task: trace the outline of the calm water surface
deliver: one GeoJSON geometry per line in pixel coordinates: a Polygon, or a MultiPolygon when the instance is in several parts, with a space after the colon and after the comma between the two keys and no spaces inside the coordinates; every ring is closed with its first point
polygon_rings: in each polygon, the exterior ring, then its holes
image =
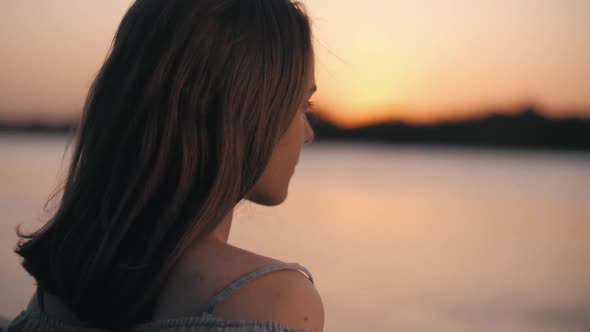
{"type": "MultiPolygon", "coordinates": [[[[319,144],[306,148],[292,180],[288,200],[280,207],[266,208],[244,203],[237,208],[230,241],[239,246],[288,261],[300,262],[311,270],[324,301],[326,316],[326,331],[577,331],[590,331],[590,154],[543,152],[508,152],[454,148],[319,144]]],[[[56,182],[63,174],[62,156],[66,142],[64,138],[0,136],[0,314],[13,317],[25,306],[34,289],[33,280],[20,268],[18,258],[10,252],[16,240],[13,228],[19,223],[32,228],[56,182]]]]}

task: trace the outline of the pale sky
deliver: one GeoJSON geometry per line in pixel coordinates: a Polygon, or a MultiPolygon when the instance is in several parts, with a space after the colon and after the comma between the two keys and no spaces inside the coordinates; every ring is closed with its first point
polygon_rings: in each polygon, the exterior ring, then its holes
{"type": "MultiPolygon", "coordinates": [[[[586,110],[585,116],[590,115],[590,0],[370,0],[356,1],[334,0],[305,0],[314,25],[317,59],[316,70],[318,89],[314,101],[343,123],[361,122],[384,117],[418,121],[455,117],[494,108],[513,108],[524,103],[535,103],[553,115],[562,115],[573,110],[586,110]]],[[[19,117],[44,115],[50,117],[78,116],[91,81],[103,61],[118,24],[131,0],[76,1],[72,0],[0,0],[0,116],[13,116],[16,109],[19,117]]]]}

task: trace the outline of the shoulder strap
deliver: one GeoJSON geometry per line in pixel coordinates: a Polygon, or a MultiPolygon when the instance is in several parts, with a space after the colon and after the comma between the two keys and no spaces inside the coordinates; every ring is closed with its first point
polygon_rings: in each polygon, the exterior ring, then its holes
{"type": "Polygon", "coordinates": [[[224,288],[211,299],[207,306],[207,313],[211,314],[213,311],[215,306],[234,292],[250,281],[261,275],[280,270],[294,270],[299,271],[306,275],[309,280],[313,283],[314,282],[311,274],[306,268],[296,263],[278,263],[261,267],[247,274],[236,280],[224,288]]]}

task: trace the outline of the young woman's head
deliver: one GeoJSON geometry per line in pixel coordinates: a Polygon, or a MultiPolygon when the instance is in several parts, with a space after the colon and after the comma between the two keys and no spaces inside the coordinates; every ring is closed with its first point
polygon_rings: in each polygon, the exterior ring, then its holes
{"type": "Polygon", "coordinates": [[[149,319],[158,290],[177,259],[188,245],[212,231],[227,212],[243,199],[266,205],[280,204],[286,197],[288,185],[302,145],[314,138],[305,116],[308,98],[315,88],[310,25],[301,5],[285,0],[137,0],[122,20],[109,55],[95,80],[87,99],[72,161],[57,210],[47,224],[35,234],[21,236],[30,240],[20,243],[16,251],[25,258],[23,264],[42,289],[61,298],[80,319],[105,327],[122,327],[149,319]]]}

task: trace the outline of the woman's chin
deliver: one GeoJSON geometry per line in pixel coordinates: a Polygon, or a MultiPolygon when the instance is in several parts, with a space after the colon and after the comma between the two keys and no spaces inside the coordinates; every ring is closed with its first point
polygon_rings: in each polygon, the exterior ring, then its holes
{"type": "Polygon", "coordinates": [[[244,198],[254,203],[265,206],[276,206],[281,204],[285,201],[287,197],[288,191],[287,189],[279,192],[261,192],[251,193],[244,198]]]}

